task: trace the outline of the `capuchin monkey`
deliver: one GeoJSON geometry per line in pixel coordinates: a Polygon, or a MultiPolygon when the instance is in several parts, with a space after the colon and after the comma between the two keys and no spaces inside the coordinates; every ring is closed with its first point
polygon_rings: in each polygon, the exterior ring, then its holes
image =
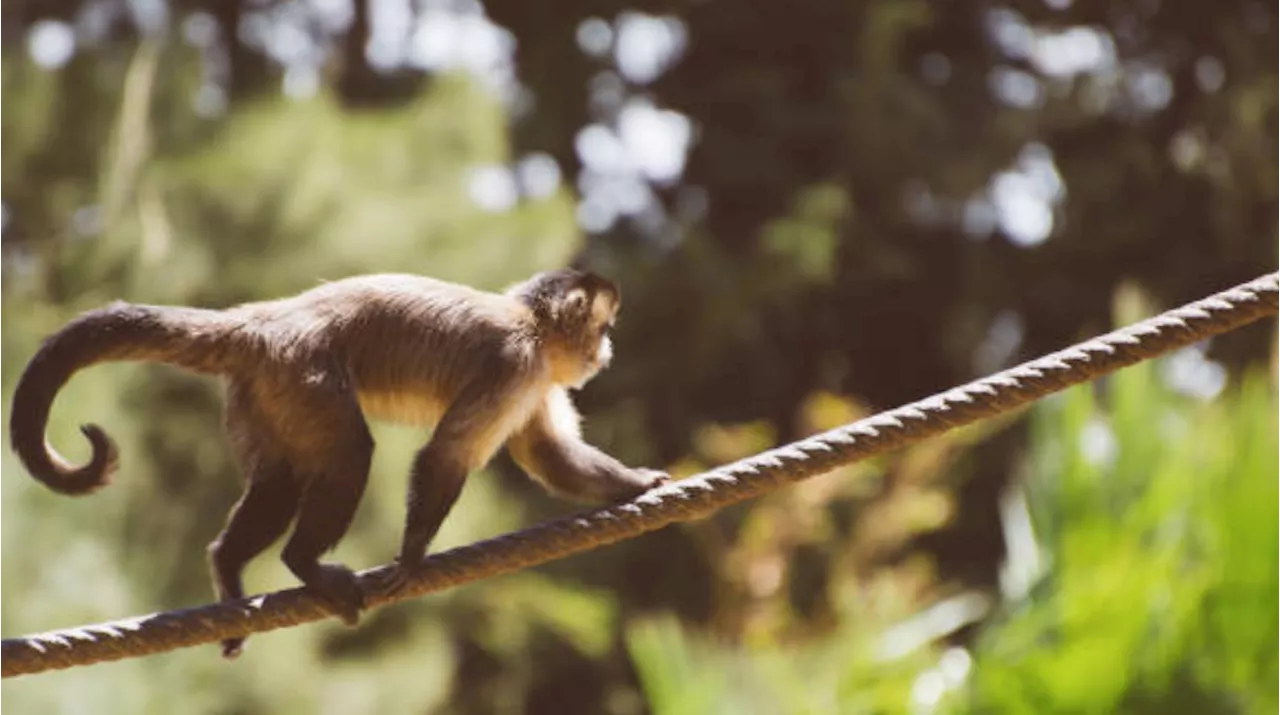
{"type": "MultiPolygon", "coordinates": [[[[567,269],[538,274],[499,295],[413,275],[371,275],[330,282],[293,297],[216,310],[117,303],[81,315],[45,341],[20,378],[12,402],[10,434],[13,447],[31,475],[58,493],[83,496],[105,485],[117,465],[117,448],[101,427],[89,423],[80,428],[92,446],[92,458],[82,467],[70,463],[46,443],[44,435],[51,405],[59,389],[79,369],[104,361],[129,360],[159,362],[226,378],[225,428],[248,487],[208,551],[215,590],[222,600],[243,598],[242,568],[297,522],[282,554],[285,565],[350,625],[356,622],[365,600],[353,572],[343,566],[319,561],[347,531],[366,485],[374,445],[366,417],[434,427],[434,433],[413,459],[408,490],[407,521],[396,567],[383,587],[392,592],[402,587],[420,566],[428,546],[459,495],[468,473],[485,465],[504,442],[517,463],[552,492],[575,500],[598,503],[629,499],[668,480],[661,471],[631,468],[581,440],[578,416],[566,391],[582,386],[611,360],[610,331],[621,303],[616,285],[591,273],[567,269]]],[[[223,641],[223,655],[238,656],[243,638],[223,641]]]]}

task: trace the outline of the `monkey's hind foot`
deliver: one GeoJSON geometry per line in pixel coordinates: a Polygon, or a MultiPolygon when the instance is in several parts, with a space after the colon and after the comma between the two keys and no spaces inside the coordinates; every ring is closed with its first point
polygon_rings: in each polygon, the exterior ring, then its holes
{"type": "Polygon", "coordinates": [[[398,561],[394,566],[379,582],[379,589],[384,595],[391,596],[403,591],[424,569],[420,560],[408,564],[398,561]]]}
{"type": "Polygon", "coordinates": [[[229,660],[233,660],[239,657],[243,651],[244,637],[234,638],[222,640],[222,653],[223,657],[229,660]]]}
{"type": "Polygon", "coordinates": [[[354,573],[346,567],[334,564],[320,564],[313,577],[306,582],[306,586],[316,592],[346,625],[353,626],[357,624],[360,613],[365,607],[364,594],[354,573]]]}

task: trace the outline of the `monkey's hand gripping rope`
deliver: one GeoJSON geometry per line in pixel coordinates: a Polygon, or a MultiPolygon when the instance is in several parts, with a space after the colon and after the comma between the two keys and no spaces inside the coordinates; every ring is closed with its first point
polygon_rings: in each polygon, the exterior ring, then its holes
{"type": "MultiPolygon", "coordinates": [[[[375,592],[390,567],[375,568],[359,574],[371,606],[402,600],[542,563],[648,532],[672,523],[702,518],[721,508],[797,481],[1020,407],[1049,394],[1276,313],[1280,274],[1272,274],[1103,336],[905,406],[655,489],[629,502],[587,512],[428,557],[418,575],[392,598],[375,592]]],[[[300,587],[248,599],[3,640],[2,676],[7,677],[149,654],[321,620],[331,615],[318,600],[300,587]]]]}

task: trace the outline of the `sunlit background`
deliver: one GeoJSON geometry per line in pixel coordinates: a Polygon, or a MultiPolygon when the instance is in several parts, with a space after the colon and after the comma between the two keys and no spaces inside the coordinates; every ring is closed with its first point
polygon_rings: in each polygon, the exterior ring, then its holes
{"type": "MultiPolygon", "coordinates": [[[[32,0],[3,6],[3,383],[6,421],[14,382],[39,341],[79,312],[115,299],[218,307],[282,295],[351,274],[407,270],[496,290],[535,271],[575,263],[615,278],[625,294],[615,364],[580,395],[589,439],[625,460],[686,475],[912,400],[1277,268],[1277,7],[1253,0],[1018,0],[966,3],[914,0],[655,3],[540,3],[463,0],[32,0]]],[[[223,663],[215,646],[5,681],[1,693],[15,712],[1186,713],[1276,713],[1279,682],[1276,322],[1267,321],[892,456],[840,470],[718,514],[568,560],[370,613],[356,630],[329,622],[256,636],[239,662],[223,663]]],[[[35,484],[7,450],[3,458],[3,629],[5,638],[208,602],[204,550],[240,489],[220,428],[219,384],[165,368],[110,365],[77,376],[55,407],[49,438],[76,458],[87,454],[77,424],[106,424],[123,449],[118,483],[88,499],[64,499],[35,484]]],[[[335,558],[360,569],[390,561],[399,542],[407,461],[426,434],[379,424],[372,486],[335,558]]],[[[529,483],[505,457],[473,477],[434,548],[455,547],[573,511],[529,483]]],[[[252,591],[294,586],[275,548],[248,569],[252,591]]]]}

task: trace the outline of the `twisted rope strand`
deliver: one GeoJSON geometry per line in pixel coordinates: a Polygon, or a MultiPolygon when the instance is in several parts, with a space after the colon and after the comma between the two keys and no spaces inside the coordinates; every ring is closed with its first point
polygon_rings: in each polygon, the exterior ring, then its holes
{"type": "MultiPolygon", "coordinates": [[[[428,557],[420,574],[394,597],[375,592],[391,566],[370,569],[359,574],[370,606],[387,604],[535,565],[655,530],[671,523],[702,518],[721,508],[798,481],[1028,404],[1050,394],[1276,313],[1280,274],[1273,273],[1232,289],[1041,358],[893,410],[655,489],[629,502],[578,514],[428,557]]],[[[161,652],[320,620],[332,614],[302,587],[253,598],[2,640],[2,678],[161,652]]]]}

